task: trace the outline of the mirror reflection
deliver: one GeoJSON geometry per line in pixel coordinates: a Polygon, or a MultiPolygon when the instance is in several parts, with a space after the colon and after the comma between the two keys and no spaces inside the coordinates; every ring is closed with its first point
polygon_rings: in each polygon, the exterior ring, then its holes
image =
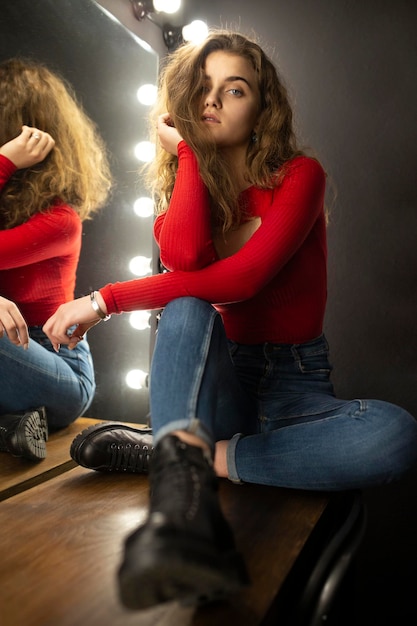
{"type": "MultiPolygon", "coordinates": [[[[158,68],[158,56],[146,44],[136,37],[93,0],[43,0],[15,0],[3,6],[0,30],[0,60],[18,56],[39,60],[71,83],[87,113],[97,124],[109,151],[110,163],[116,186],[108,203],[91,221],[83,223],[83,244],[77,277],[76,296],[83,295],[107,283],[145,275],[153,271],[154,255],[152,233],[153,205],[141,183],[138,171],[142,161],[152,158],[153,146],[147,143],[147,114],[154,97],[158,68]]],[[[94,360],[97,386],[96,396],[86,415],[105,419],[143,422],[147,420],[148,409],[147,377],[153,329],[153,315],[149,312],[136,312],[128,316],[114,317],[109,325],[103,324],[99,333],[89,332],[89,341],[94,360]]]]}

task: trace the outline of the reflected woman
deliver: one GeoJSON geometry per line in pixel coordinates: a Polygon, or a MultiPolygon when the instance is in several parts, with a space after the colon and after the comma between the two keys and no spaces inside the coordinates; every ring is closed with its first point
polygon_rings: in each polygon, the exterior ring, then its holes
{"type": "Polygon", "coordinates": [[[14,58],[0,64],[0,387],[0,450],[35,461],[45,458],[48,430],[66,427],[89,407],[95,391],[94,369],[87,340],[81,341],[72,352],[64,345],[57,354],[41,327],[59,305],[73,299],[82,237],[82,222],[104,205],[110,192],[112,182],[105,145],[94,124],[77,100],[71,86],[57,74],[42,64],[29,60],[14,58]]]}

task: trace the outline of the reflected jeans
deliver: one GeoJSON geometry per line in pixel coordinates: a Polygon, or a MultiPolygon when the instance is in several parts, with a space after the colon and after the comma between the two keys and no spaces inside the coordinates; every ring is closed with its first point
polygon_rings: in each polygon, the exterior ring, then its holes
{"type": "Polygon", "coordinates": [[[330,378],[331,368],[328,357],[328,345],[324,335],[303,344],[274,344],[244,345],[229,341],[226,337],[221,317],[209,303],[192,297],[184,297],[171,302],[164,308],[158,328],[150,376],[150,405],[155,444],[165,435],[175,430],[183,429],[201,436],[214,451],[215,441],[229,439],[227,454],[229,478],[234,481],[301,489],[333,491],[370,487],[388,483],[399,478],[417,462],[417,421],[408,412],[396,405],[380,400],[342,400],[336,398],[330,378]]]}
{"type": "Polygon", "coordinates": [[[29,327],[30,338],[28,351],[11,343],[6,336],[0,339],[0,414],[20,412],[42,406],[46,407],[49,428],[53,430],[65,427],[81,415],[91,404],[95,391],[94,369],[89,346],[86,339],[80,342],[74,350],[69,350],[67,346],[61,345],[59,353],[55,352],[49,340],[40,327],[29,327]]]}

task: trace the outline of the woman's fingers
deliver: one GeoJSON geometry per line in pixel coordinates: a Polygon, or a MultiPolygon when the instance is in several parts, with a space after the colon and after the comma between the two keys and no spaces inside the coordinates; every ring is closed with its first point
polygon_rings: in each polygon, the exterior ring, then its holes
{"type": "Polygon", "coordinates": [[[43,327],[43,330],[50,340],[55,350],[58,351],[60,344],[67,344],[71,348],[75,347],[87,330],[102,320],[96,315],[91,306],[90,296],[85,296],[66,303],[59,306],[57,310],[46,322],[43,327]],[[69,330],[76,327],[73,332],[69,330]]]}
{"type": "Polygon", "coordinates": [[[163,148],[168,152],[177,156],[178,152],[178,145],[182,139],[181,135],[178,132],[173,123],[169,113],[166,113],[159,116],[157,122],[157,131],[160,143],[163,148]]]}
{"type": "Polygon", "coordinates": [[[17,137],[4,144],[0,148],[0,152],[12,161],[18,169],[21,169],[32,166],[44,160],[49,153],[54,148],[55,142],[49,133],[45,132],[33,127],[23,126],[22,131],[17,137]]]}
{"type": "Polygon", "coordinates": [[[37,154],[42,161],[47,155],[51,151],[55,144],[54,140],[49,133],[43,131],[34,127],[27,127],[23,126],[22,132],[25,131],[27,139],[27,146],[31,151],[34,156],[37,154]]]}
{"type": "Polygon", "coordinates": [[[17,306],[12,302],[0,296],[0,337],[2,337],[6,334],[10,342],[18,346],[20,345],[26,349],[29,344],[29,337],[27,325],[17,306]]]}

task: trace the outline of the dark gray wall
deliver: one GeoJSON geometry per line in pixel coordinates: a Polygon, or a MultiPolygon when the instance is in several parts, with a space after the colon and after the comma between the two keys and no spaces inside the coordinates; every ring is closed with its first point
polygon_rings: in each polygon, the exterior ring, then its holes
{"type": "Polygon", "coordinates": [[[415,289],[417,274],[417,190],[415,169],[417,165],[417,36],[417,3],[412,1],[358,0],[258,0],[252,3],[238,3],[231,0],[186,0],[187,18],[202,17],[213,27],[227,26],[248,34],[256,33],[281,70],[290,91],[302,141],[314,149],[334,183],[337,193],[328,230],[329,254],[329,296],[325,329],[330,343],[336,389],[341,397],[377,397],[401,404],[417,416],[417,294],[415,289]]]}

